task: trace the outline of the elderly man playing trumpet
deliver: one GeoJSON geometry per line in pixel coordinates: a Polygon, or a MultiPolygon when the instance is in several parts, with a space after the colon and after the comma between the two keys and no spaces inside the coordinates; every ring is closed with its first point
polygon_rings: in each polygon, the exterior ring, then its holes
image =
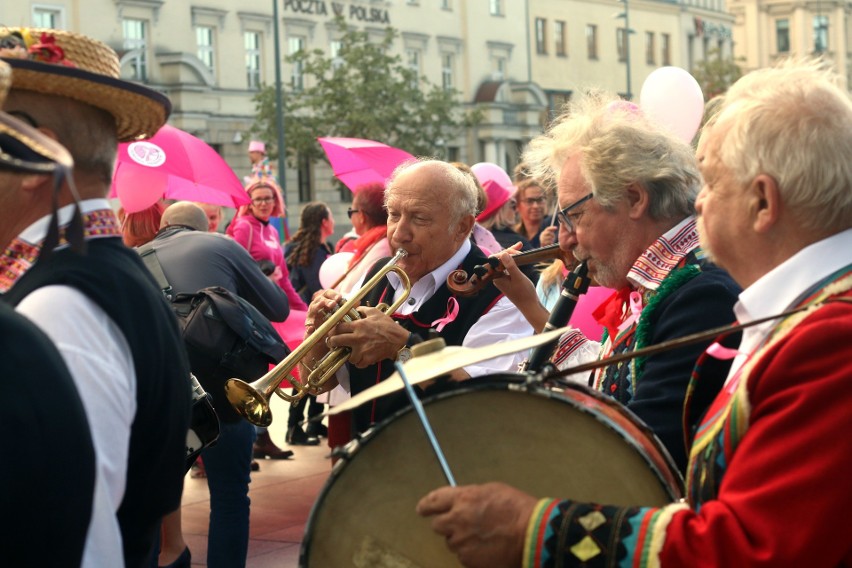
{"type": "MultiPolygon", "coordinates": [[[[425,160],[405,164],[399,167],[388,182],[385,199],[388,216],[388,237],[392,250],[404,249],[408,254],[396,263],[410,279],[411,289],[407,299],[394,314],[387,314],[375,307],[380,301],[390,305],[407,293],[398,274],[389,272],[363,299],[357,310],[362,318],[338,324],[303,360],[299,370],[302,377],[331,349],[348,346],[352,351],[348,367],[338,371],[336,379],[355,395],[389,376],[394,371],[393,362],[410,357],[409,347],[436,331],[448,345],[481,346],[532,335],[532,328],[514,306],[491,284],[473,298],[453,298],[446,286],[446,278],[451,271],[460,267],[468,271],[485,261],[485,256],[470,240],[476,204],[475,186],[470,178],[446,162],[425,160]]],[[[356,409],[353,416],[354,432],[362,432],[389,415],[396,408],[399,398],[385,397],[356,409]]],[[[314,332],[340,305],[343,296],[332,290],[327,290],[311,303],[306,320],[306,336],[314,332]]],[[[515,368],[523,356],[516,354],[505,354],[483,363],[454,371],[453,379],[462,379],[515,368]]],[[[378,262],[366,277],[365,282],[386,264],[385,260],[378,262]]]]}

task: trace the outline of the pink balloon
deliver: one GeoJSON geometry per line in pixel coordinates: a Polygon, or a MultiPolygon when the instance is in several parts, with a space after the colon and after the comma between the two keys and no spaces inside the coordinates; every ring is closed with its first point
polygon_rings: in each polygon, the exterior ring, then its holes
{"type": "Polygon", "coordinates": [[[697,132],[704,112],[704,98],[699,84],[688,72],[680,68],[668,66],[659,68],[652,72],[645,81],[640,92],[640,106],[646,114],[684,141],[690,143],[697,132]]]}
{"type": "Polygon", "coordinates": [[[342,252],[336,254],[330,255],[322,264],[319,271],[319,279],[322,286],[325,289],[331,288],[334,283],[346,272],[349,262],[354,255],[352,252],[342,252]]]}

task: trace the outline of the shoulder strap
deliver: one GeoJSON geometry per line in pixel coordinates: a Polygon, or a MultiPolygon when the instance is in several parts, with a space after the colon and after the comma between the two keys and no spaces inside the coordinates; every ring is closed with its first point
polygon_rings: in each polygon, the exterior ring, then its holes
{"type": "Polygon", "coordinates": [[[174,297],[173,289],[163,271],[161,264],[158,259],[156,251],[153,247],[148,246],[146,247],[140,247],[137,251],[140,255],[146,267],[154,277],[161,289],[163,294],[170,302],[174,297]]]}

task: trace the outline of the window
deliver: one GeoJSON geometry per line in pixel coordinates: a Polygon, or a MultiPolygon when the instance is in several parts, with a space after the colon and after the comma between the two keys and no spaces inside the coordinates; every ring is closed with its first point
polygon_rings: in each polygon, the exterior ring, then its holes
{"type": "Polygon", "coordinates": [[[43,28],[60,29],[64,28],[62,13],[62,8],[58,7],[44,6],[34,6],[32,14],[33,27],[43,28]]]}
{"type": "Polygon", "coordinates": [[[147,24],[145,20],[129,19],[123,19],[122,24],[124,38],[123,45],[124,49],[135,52],[135,54],[130,62],[132,72],[130,78],[139,81],[143,81],[147,80],[147,24]]]}
{"type": "Polygon", "coordinates": [[[441,8],[444,10],[452,10],[452,1],[450,0],[442,0],[441,3],[441,8]]]}
{"type": "Polygon", "coordinates": [[[261,80],[261,71],[260,67],[261,59],[260,46],[261,40],[260,33],[251,31],[244,32],[244,44],[246,61],[247,87],[253,90],[259,89],[261,80]]]}
{"type": "MultiPolygon", "coordinates": [[[[297,157],[297,183],[299,200],[302,204],[313,200],[311,166],[310,158],[302,154],[297,157]]],[[[344,188],[351,196],[352,191],[344,187],[344,188]]]]}
{"type": "Polygon", "coordinates": [[[503,0],[489,0],[490,15],[495,16],[500,16],[504,15],[503,10],[503,0]]]}
{"type": "Polygon", "coordinates": [[[616,31],[618,62],[626,62],[628,57],[628,47],[627,43],[628,39],[627,30],[624,28],[617,28],[616,31]]]}
{"type": "Polygon", "coordinates": [[[507,58],[504,56],[497,55],[493,57],[493,71],[492,76],[497,80],[501,80],[505,78],[507,73],[507,58]]]}
{"type": "Polygon", "coordinates": [[[654,32],[646,32],[646,63],[650,65],[654,65],[656,56],[655,40],[655,36],[654,32]]]}
{"type": "Polygon", "coordinates": [[[204,26],[197,26],[196,29],[197,56],[210,71],[214,73],[214,31],[212,27],[204,26]]]}
{"type": "Polygon", "coordinates": [[[663,66],[667,66],[671,65],[671,49],[670,34],[664,33],[661,36],[661,63],[663,66]]]}
{"type": "Polygon", "coordinates": [[[555,52],[556,56],[564,57],[567,55],[566,44],[567,43],[566,36],[566,23],[563,21],[554,21],[554,30],[555,52]]]}
{"type": "Polygon", "coordinates": [[[412,83],[412,87],[418,87],[421,73],[421,53],[419,49],[408,48],[405,50],[406,58],[406,62],[408,69],[413,73],[412,83]]]}
{"type": "Polygon", "coordinates": [[[817,53],[825,52],[828,48],[828,29],[829,27],[828,16],[822,15],[818,15],[813,18],[814,50],[817,53]]]}
{"type": "Polygon", "coordinates": [[[586,25],[586,33],[587,53],[588,59],[598,59],[597,36],[597,26],[592,24],[586,25]]]}
{"type": "Polygon", "coordinates": [[[536,52],[538,54],[547,54],[546,43],[546,19],[542,18],[535,18],[535,30],[536,52]]]}
{"type": "Polygon", "coordinates": [[[344,63],[340,53],[342,46],[342,41],[338,40],[331,40],[329,46],[329,54],[332,59],[332,65],[334,69],[340,68],[344,63]]]}
{"type": "MultiPolygon", "coordinates": [[[[291,88],[295,91],[300,91],[304,89],[304,70],[302,61],[294,61],[291,76],[291,88]]],[[[304,39],[300,37],[288,37],[288,55],[292,56],[301,52],[304,50],[304,39]]]]}
{"type": "Polygon", "coordinates": [[[442,67],[442,86],[445,91],[449,91],[454,89],[454,55],[451,53],[443,53],[441,57],[442,67]]]}

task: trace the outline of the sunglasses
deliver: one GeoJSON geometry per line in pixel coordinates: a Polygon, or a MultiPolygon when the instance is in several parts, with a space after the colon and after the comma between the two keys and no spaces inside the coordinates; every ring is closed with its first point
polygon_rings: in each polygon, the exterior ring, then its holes
{"type": "Polygon", "coordinates": [[[545,203],[545,197],[541,196],[542,197],[529,198],[525,198],[521,200],[525,205],[530,206],[538,204],[542,204],[545,203]]]}
{"type": "Polygon", "coordinates": [[[350,208],[347,209],[347,215],[349,219],[351,219],[353,214],[361,211],[357,209],[354,209],[350,207],[350,208]]]}

